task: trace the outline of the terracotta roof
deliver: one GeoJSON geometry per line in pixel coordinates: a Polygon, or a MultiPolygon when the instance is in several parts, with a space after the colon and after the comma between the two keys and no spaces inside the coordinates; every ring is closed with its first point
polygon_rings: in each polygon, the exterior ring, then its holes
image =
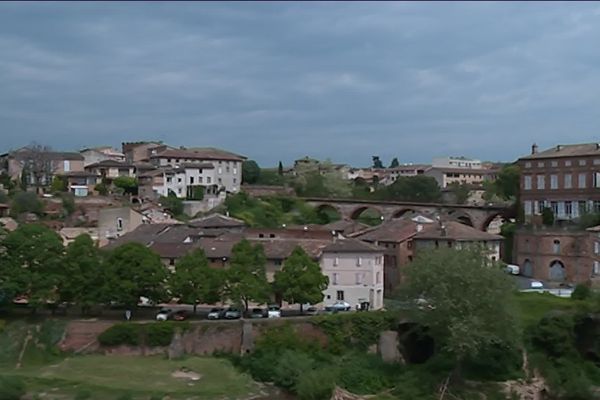
{"type": "MultiPolygon", "coordinates": [[[[114,248],[126,243],[135,242],[147,245],[156,240],[157,237],[162,233],[178,225],[169,224],[163,223],[165,224],[143,224],[139,226],[134,230],[122,236],[106,245],[105,247],[109,249],[114,248]]],[[[99,232],[99,234],[102,238],[105,232],[99,232]]]]}
{"type": "Polygon", "coordinates": [[[408,239],[417,233],[417,223],[409,219],[392,219],[368,230],[363,233],[359,233],[355,235],[351,237],[370,242],[377,242],[375,241],[400,243],[408,239]]]}
{"type": "Polygon", "coordinates": [[[105,160],[95,163],[86,166],[85,168],[109,167],[111,167],[130,168],[134,166],[133,164],[129,164],[127,163],[108,159],[110,160],[105,160]]]}
{"type": "Polygon", "coordinates": [[[549,158],[567,157],[584,156],[600,156],[600,143],[588,143],[584,144],[579,144],[559,145],[543,151],[521,157],[520,160],[542,159],[549,158]]]}
{"type": "Polygon", "coordinates": [[[187,222],[189,225],[198,228],[213,228],[236,227],[242,227],[246,225],[244,221],[238,219],[223,215],[219,214],[212,214],[207,216],[193,219],[187,222]]]}
{"type": "Polygon", "coordinates": [[[371,227],[366,224],[353,220],[342,219],[342,220],[335,221],[328,224],[323,225],[323,228],[332,231],[341,232],[346,235],[363,231],[371,227]]]}
{"type": "Polygon", "coordinates": [[[213,164],[209,163],[184,163],[179,165],[183,166],[182,167],[190,169],[198,168],[201,169],[213,169],[215,168],[213,164]]]}
{"type": "Polygon", "coordinates": [[[472,174],[487,175],[491,174],[491,170],[482,168],[478,169],[468,168],[463,168],[445,167],[439,166],[441,167],[433,167],[429,168],[426,172],[433,171],[439,171],[453,173],[472,174]]]}
{"type": "Polygon", "coordinates": [[[294,249],[299,245],[312,259],[318,259],[326,246],[331,244],[331,239],[327,240],[311,239],[306,240],[286,238],[279,238],[281,239],[257,240],[249,240],[254,244],[259,244],[263,246],[266,258],[269,259],[283,260],[290,256],[294,249]]]}
{"type": "Polygon", "coordinates": [[[428,224],[423,226],[423,230],[414,236],[414,240],[425,239],[436,239],[462,241],[485,241],[504,240],[503,236],[488,233],[455,221],[444,221],[442,225],[446,228],[443,230],[439,223],[428,224]]]}
{"type": "Polygon", "coordinates": [[[70,171],[68,172],[64,172],[57,175],[59,175],[67,177],[100,177],[100,174],[90,172],[86,171],[70,171]]]}
{"type": "Polygon", "coordinates": [[[366,252],[383,252],[383,249],[373,245],[367,243],[360,240],[349,238],[339,238],[324,248],[323,252],[341,253],[348,252],[357,252],[361,253],[366,252]]]}
{"type": "Polygon", "coordinates": [[[148,247],[155,252],[162,258],[178,258],[183,256],[201,246],[197,243],[165,243],[159,242],[157,243],[153,243],[150,245],[148,247]]]}
{"type": "Polygon", "coordinates": [[[245,157],[231,153],[216,149],[208,149],[198,148],[196,149],[168,149],[152,156],[149,158],[170,158],[187,159],[210,160],[241,161],[243,161],[245,157]]]}

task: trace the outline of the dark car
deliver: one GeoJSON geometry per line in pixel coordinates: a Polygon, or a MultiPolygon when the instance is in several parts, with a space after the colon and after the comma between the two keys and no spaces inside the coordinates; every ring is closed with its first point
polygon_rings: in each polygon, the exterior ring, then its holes
{"type": "Polygon", "coordinates": [[[233,307],[229,307],[225,312],[224,317],[226,319],[237,319],[241,318],[241,313],[239,309],[233,307]]]}
{"type": "Polygon", "coordinates": [[[261,308],[253,308],[250,313],[250,318],[262,318],[266,317],[266,311],[261,308]]]}
{"type": "Polygon", "coordinates": [[[222,308],[212,308],[209,312],[207,318],[210,320],[216,320],[225,318],[226,309],[222,308]]]}
{"type": "Polygon", "coordinates": [[[174,312],[173,312],[169,315],[169,319],[171,319],[177,321],[183,321],[189,318],[190,315],[188,311],[184,310],[179,310],[174,312]]]}

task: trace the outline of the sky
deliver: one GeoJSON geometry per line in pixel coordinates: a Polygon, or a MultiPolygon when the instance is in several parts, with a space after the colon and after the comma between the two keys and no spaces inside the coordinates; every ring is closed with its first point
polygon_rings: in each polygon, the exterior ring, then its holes
{"type": "Polygon", "coordinates": [[[286,165],[305,155],[365,167],[376,154],[387,164],[396,156],[402,163],[430,162],[435,157],[452,155],[507,162],[529,153],[533,141],[542,149],[562,144],[600,141],[600,3],[521,2],[379,2],[108,2],[70,3],[0,2],[0,148],[2,152],[36,142],[64,151],[102,145],[120,146],[123,141],[160,140],[175,146],[214,146],[240,153],[267,167],[281,160],[286,165]]]}

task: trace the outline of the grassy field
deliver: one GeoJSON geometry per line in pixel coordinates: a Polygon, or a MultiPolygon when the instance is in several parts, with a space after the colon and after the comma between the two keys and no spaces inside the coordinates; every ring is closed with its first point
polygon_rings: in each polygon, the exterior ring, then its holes
{"type": "Polygon", "coordinates": [[[28,392],[46,399],[73,399],[78,393],[87,392],[91,395],[90,399],[114,399],[125,398],[140,399],[161,398],[167,395],[172,399],[245,399],[257,394],[262,390],[249,376],[239,373],[226,359],[195,357],[174,361],[168,360],[162,356],[143,357],[90,355],[71,357],[54,364],[39,366],[26,366],[20,369],[0,369],[0,373],[7,375],[16,375],[24,378],[27,384],[28,392]],[[193,380],[189,377],[173,377],[172,374],[178,371],[191,372],[198,380],[193,380]]]}
{"type": "Polygon", "coordinates": [[[520,319],[523,326],[526,327],[536,323],[545,315],[552,311],[564,311],[574,309],[579,303],[579,301],[568,298],[562,298],[546,293],[515,293],[515,300],[520,319]]]}

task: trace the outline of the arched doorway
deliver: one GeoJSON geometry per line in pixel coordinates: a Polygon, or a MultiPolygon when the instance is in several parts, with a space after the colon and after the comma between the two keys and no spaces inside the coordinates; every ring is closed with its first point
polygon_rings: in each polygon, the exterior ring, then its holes
{"type": "Polygon", "coordinates": [[[382,213],[378,209],[366,206],[357,208],[353,211],[351,215],[351,219],[373,226],[381,224],[383,220],[382,213]]]}
{"type": "Polygon", "coordinates": [[[553,281],[557,281],[561,282],[565,280],[566,278],[566,270],[564,265],[561,261],[557,260],[555,260],[550,264],[549,269],[549,279],[553,281]]]}
{"type": "Polygon", "coordinates": [[[533,275],[533,267],[532,263],[529,259],[525,259],[525,260],[522,267],[521,274],[524,276],[528,277],[532,277],[533,275]]]}

